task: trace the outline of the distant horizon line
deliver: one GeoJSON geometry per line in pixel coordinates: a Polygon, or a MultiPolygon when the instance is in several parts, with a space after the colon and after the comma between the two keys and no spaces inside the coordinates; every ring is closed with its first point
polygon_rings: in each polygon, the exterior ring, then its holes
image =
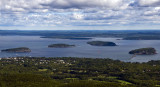
{"type": "Polygon", "coordinates": [[[160,31],[160,29],[153,29],[155,30],[151,29],[146,29],[148,30],[143,29],[139,29],[135,30],[136,29],[130,30],[122,30],[124,29],[120,30],[89,30],[91,29],[87,30],[26,30],[28,29],[24,30],[19,30],[15,29],[11,30],[5,30],[1,29],[3,30],[0,29],[0,31],[160,31]]]}

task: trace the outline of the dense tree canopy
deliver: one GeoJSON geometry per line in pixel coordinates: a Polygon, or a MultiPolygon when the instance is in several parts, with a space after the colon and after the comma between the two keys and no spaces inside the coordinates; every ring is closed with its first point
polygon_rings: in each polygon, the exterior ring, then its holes
{"type": "Polygon", "coordinates": [[[60,58],[47,58],[23,57],[19,57],[17,58],[2,58],[0,61],[0,87],[20,87],[24,86],[37,87],[133,87],[137,86],[144,87],[149,87],[160,86],[160,61],[150,61],[146,63],[138,63],[122,62],[118,60],[104,59],[79,58],[72,58],[68,57],[60,58]]]}

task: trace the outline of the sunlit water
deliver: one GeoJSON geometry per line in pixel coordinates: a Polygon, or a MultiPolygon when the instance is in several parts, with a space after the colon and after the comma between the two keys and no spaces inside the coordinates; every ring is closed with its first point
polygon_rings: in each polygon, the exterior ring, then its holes
{"type": "Polygon", "coordinates": [[[117,40],[117,38],[94,38],[91,40],[75,40],[61,39],[57,39],[41,38],[38,36],[0,36],[0,50],[9,48],[24,47],[28,47],[33,51],[29,53],[10,53],[0,52],[0,57],[6,57],[25,56],[44,57],[78,57],[97,58],[110,58],[116,60],[118,59],[119,60],[127,62],[146,62],[152,60],[159,60],[160,58],[160,53],[159,53],[155,55],[136,55],[134,58],[133,55],[128,54],[129,51],[134,49],[146,47],[153,47],[158,51],[156,52],[160,52],[160,40],[117,40]],[[102,46],[92,46],[86,43],[86,42],[91,41],[96,41],[94,40],[105,41],[111,41],[115,42],[118,46],[111,47],[107,46],[106,47],[102,46]],[[48,48],[47,46],[50,44],[54,44],[56,43],[61,43],[72,44],[76,45],[76,47],[70,48],[48,48]]]}

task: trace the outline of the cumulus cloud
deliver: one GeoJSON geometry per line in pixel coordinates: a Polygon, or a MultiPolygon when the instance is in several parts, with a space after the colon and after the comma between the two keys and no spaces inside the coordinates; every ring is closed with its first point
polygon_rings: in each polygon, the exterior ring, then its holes
{"type": "Polygon", "coordinates": [[[142,6],[160,6],[160,0],[138,0],[139,5],[142,6]]]}
{"type": "Polygon", "coordinates": [[[72,15],[73,19],[79,20],[82,20],[84,16],[83,14],[79,13],[73,13],[73,17],[72,15]]]}
{"type": "Polygon", "coordinates": [[[92,8],[97,7],[103,7],[114,8],[120,6],[122,4],[122,0],[52,0],[52,2],[48,4],[46,4],[53,8],[60,8],[64,9],[71,8],[81,8],[79,9],[83,8],[92,7],[92,8]]]}
{"type": "Polygon", "coordinates": [[[160,6],[160,0],[136,0],[131,3],[132,6],[145,7],[155,7],[160,6]]]}
{"type": "Polygon", "coordinates": [[[9,11],[19,12],[23,11],[21,12],[28,11],[40,11],[44,12],[49,10],[60,9],[65,9],[76,8],[74,9],[91,8],[89,7],[93,8],[97,7],[104,8],[116,8],[122,5],[123,4],[123,0],[33,0],[35,1],[31,0],[1,0],[1,5],[0,3],[1,10],[10,12],[9,11]]]}
{"type": "Polygon", "coordinates": [[[159,24],[160,22],[160,0],[33,0],[0,0],[0,26],[64,26],[62,25],[71,26],[106,26],[125,25],[146,24],[150,23],[151,24],[159,24]]]}

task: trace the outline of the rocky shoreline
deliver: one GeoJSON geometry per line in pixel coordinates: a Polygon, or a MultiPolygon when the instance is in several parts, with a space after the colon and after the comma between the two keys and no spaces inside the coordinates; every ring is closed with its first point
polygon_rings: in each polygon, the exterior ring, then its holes
{"type": "Polygon", "coordinates": [[[128,53],[130,54],[141,55],[153,55],[158,53],[156,52],[155,48],[150,48],[152,47],[148,48],[143,48],[132,50],[128,53]]]}

